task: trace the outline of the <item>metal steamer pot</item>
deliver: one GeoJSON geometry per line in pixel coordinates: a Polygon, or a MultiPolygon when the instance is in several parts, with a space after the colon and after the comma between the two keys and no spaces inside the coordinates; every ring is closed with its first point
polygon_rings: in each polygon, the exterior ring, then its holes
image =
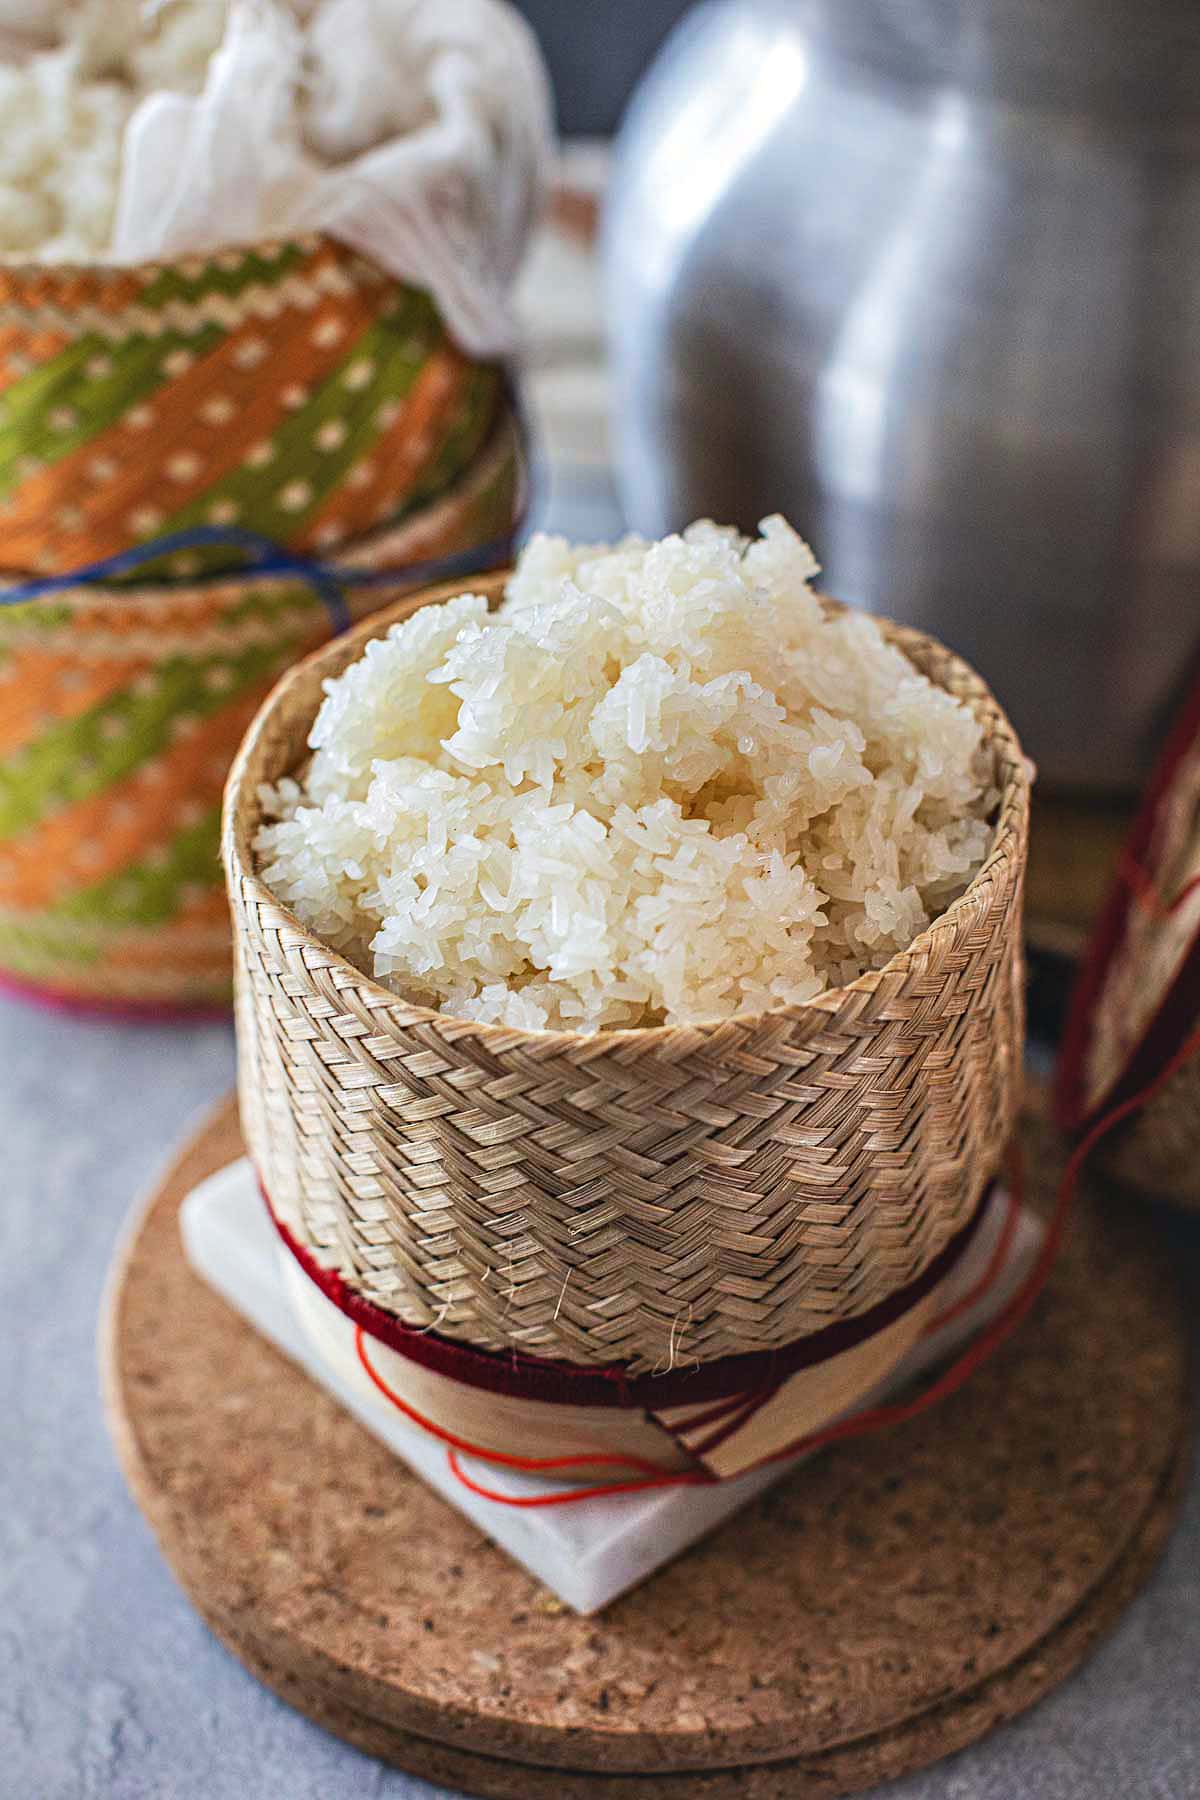
{"type": "Polygon", "coordinates": [[[701,514],[751,525],[767,510],[784,510],[819,549],[830,591],[933,633],[974,661],[1003,700],[1050,785],[1109,791],[1137,785],[1200,651],[1200,5],[1182,0],[717,0],[690,13],[641,87],[619,140],[604,245],[622,495],[633,527],[657,535],[701,514]]]}

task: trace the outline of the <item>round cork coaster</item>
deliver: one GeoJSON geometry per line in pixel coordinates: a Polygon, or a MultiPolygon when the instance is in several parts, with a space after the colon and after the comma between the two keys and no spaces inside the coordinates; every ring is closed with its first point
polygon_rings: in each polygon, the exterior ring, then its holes
{"type": "MultiPolygon", "coordinates": [[[[963,1747],[1054,1688],[1117,1618],[1153,1565],[1173,1520],[1185,1467],[1188,1403],[1186,1337],[1173,1278],[1141,1215],[1085,1195],[1050,1287],[1019,1335],[956,1396],[910,1425],[836,1448],[786,1477],[734,1520],[597,1618],[576,1618],[413,1475],[193,1276],[181,1252],[176,1213],[186,1192],[241,1151],[232,1100],[211,1118],[160,1185],[129,1241],[111,1288],[105,1335],[107,1396],[125,1474],[172,1567],[211,1628],[258,1677],[307,1715],[367,1751],[431,1780],[499,1800],[626,1800],[651,1792],[694,1800],[826,1800],[870,1786],[963,1747]]],[[[1030,1197],[1049,1198],[1059,1170],[1048,1128],[1031,1118],[1025,1128],[1030,1197]]]]}

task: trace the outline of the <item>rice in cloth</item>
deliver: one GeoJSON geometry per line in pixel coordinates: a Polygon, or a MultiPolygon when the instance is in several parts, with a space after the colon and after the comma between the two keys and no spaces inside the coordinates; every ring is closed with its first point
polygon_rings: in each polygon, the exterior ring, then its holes
{"type": "Polygon", "coordinates": [[[552,133],[549,87],[534,34],[506,0],[195,0],[0,0],[0,261],[138,266],[316,234],[336,239],[391,275],[428,291],[459,346],[478,358],[510,354],[520,335],[510,295],[546,181],[552,133]]]}
{"type": "Polygon", "coordinates": [[[661,542],[579,547],[542,535],[526,546],[497,613],[472,594],[416,611],[331,682],[310,736],[311,763],[264,794],[266,821],[255,840],[262,878],[314,933],[405,998],[478,1022],[580,1031],[714,1020],[804,1001],[885,963],[966,888],[985,857],[996,798],[980,725],[967,707],[931,682],[862,613],[828,611],[809,585],[819,565],[784,519],[770,518],[755,541],[705,521],[661,542]]]}
{"type": "MultiPolygon", "coordinates": [[[[33,53],[0,65],[0,255],[31,255],[44,262],[97,260],[105,254],[113,232],[126,128],[143,98],[157,90],[198,94],[225,28],[228,0],[172,0],[152,13],[138,0],[72,0],[61,8],[20,6],[10,23],[28,30],[38,27],[57,35],[57,43],[24,46],[33,53]]],[[[0,34],[10,24],[7,7],[0,19],[0,34]]]]}

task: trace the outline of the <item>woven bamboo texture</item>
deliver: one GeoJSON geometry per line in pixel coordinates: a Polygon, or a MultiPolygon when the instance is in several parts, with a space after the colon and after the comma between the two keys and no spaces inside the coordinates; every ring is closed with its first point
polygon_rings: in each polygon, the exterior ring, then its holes
{"type": "MultiPolygon", "coordinates": [[[[331,617],[311,587],[293,576],[266,578],[241,573],[206,581],[145,582],[117,589],[80,586],[0,609],[0,974],[68,998],[150,1006],[229,1003],[232,977],[230,925],[218,852],[221,790],[240,737],[271,685],[288,666],[330,636],[331,617]]],[[[339,559],[348,565],[394,569],[473,548],[510,534],[519,504],[520,450],[513,422],[504,419],[453,487],[394,526],[343,547],[339,559]]],[[[381,589],[344,588],[347,607],[359,618],[412,586],[400,575],[381,589]]]]}
{"type": "MultiPolygon", "coordinates": [[[[983,721],[1001,795],[993,846],[981,872],[953,907],[883,969],[804,1005],[712,1025],[599,1033],[528,1033],[454,1019],[404,1002],[318,941],[268,891],[254,870],[251,844],[259,819],[258,785],[298,766],[324,681],[413,605],[448,597],[445,587],[409,600],[292,671],[256,718],[227,786],[223,848],[234,916],[241,1103],[246,1140],[273,1202],[293,1233],[362,1293],[410,1324],[487,1347],[647,1371],[785,1343],[867,1309],[913,1279],[971,1214],[1000,1161],[1015,1118],[1023,1026],[1021,903],[1028,825],[1029,771],[1011,727],[978,676],[931,639],[889,625],[887,632],[933,679],[965,699],[983,721]]],[[[499,577],[473,585],[495,601],[504,583],[499,577]]]]}

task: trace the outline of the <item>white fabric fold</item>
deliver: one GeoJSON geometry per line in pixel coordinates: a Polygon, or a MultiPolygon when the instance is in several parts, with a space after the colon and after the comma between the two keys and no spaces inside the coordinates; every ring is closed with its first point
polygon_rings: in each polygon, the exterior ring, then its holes
{"type": "Polygon", "coordinates": [[[399,277],[430,289],[455,337],[474,355],[511,351],[518,334],[510,291],[541,200],[551,138],[549,94],[541,59],[529,29],[510,6],[489,0],[324,0],[306,28],[280,0],[233,0],[228,31],[200,96],[154,95],[137,110],[128,131],[113,248],[115,261],[130,262],[305,232],[323,231],[355,247],[399,277]]]}
{"type": "MultiPolygon", "coordinates": [[[[537,44],[520,14],[501,0],[231,0],[227,29],[201,93],[152,92],[136,107],[125,134],[110,261],[127,264],[314,232],[341,239],[398,277],[430,290],[455,338],[473,355],[506,354],[518,339],[510,291],[542,198],[552,139],[549,89],[537,44]]],[[[19,21],[28,42],[69,26],[62,0],[0,0],[0,30],[19,21]]]]}

